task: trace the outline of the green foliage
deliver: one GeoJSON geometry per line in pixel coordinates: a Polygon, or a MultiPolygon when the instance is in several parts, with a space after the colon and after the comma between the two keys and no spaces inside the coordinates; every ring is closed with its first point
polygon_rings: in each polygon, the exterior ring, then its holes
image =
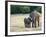
{"type": "Polygon", "coordinates": [[[42,9],[41,6],[35,9],[37,10],[37,11],[41,13],[42,13],[42,9]]]}
{"type": "Polygon", "coordinates": [[[41,6],[28,6],[16,5],[11,5],[11,14],[26,14],[30,13],[34,10],[36,10],[41,13],[41,6]]]}
{"type": "Polygon", "coordinates": [[[30,11],[30,7],[24,6],[22,7],[20,7],[20,12],[25,13],[31,12],[30,11]]]}

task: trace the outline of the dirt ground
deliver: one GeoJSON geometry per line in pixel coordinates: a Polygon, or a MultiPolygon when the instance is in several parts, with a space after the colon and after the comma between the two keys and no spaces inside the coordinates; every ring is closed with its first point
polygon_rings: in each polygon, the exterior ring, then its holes
{"type": "Polygon", "coordinates": [[[31,24],[31,28],[25,28],[24,22],[24,18],[29,16],[27,15],[11,15],[10,18],[10,24],[9,28],[10,26],[10,31],[13,32],[19,32],[30,31],[37,31],[41,30],[41,27],[42,23],[41,25],[42,21],[41,22],[42,18],[41,17],[42,17],[41,15],[39,21],[40,23],[39,22],[40,26],[36,28],[32,28],[32,22],[31,24]]]}

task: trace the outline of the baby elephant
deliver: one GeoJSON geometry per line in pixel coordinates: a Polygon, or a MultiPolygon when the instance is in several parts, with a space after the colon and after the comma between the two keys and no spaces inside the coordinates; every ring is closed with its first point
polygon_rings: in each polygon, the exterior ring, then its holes
{"type": "Polygon", "coordinates": [[[32,26],[30,24],[32,21],[30,17],[26,18],[24,18],[24,23],[26,28],[30,28],[32,26]]]}

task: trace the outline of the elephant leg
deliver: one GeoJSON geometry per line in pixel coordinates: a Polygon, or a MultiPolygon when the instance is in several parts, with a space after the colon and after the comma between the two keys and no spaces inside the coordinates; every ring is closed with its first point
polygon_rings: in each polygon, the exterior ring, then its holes
{"type": "Polygon", "coordinates": [[[39,16],[38,18],[38,28],[39,26],[39,16]]]}
{"type": "Polygon", "coordinates": [[[32,26],[32,27],[36,27],[35,17],[34,19],[33,17],[32,26]]]}
{"type": "Polygon", "coordinates": [[[33,20],[32,22],[32,28],[33,26],[33,20]]]}
{"type": "Polygon", "coordinates": [[[32,27],[34,27],[34,21],[32,17],[32,27]]]}
{"type": "Polygon", "coordinates": [[[34,22],[32,20],[32,27],[34,27],[33,24],[34,26],[34,22]]]}
{"type": "Polygon", "coordinates": [[[34,24],[35,22],[35,29],[36,27],[36,17],[35,20],[34,24]]]}

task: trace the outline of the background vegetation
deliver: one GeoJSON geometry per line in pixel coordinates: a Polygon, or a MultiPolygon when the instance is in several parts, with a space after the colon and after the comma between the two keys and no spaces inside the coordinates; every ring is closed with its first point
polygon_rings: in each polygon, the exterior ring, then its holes
{"type": "Polygon", "coordinates": [[[11,14],[26,14],[30,13],[34,10],[36,10],[41,13],[41,6],[30,6],[18,5],[11,5],[11,14]]]}

